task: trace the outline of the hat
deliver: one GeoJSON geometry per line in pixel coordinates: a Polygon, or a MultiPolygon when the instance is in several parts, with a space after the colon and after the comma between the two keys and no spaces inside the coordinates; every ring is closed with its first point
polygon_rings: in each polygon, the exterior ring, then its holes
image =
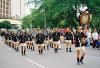
{"type": "Polygon", "coordinates": [[[78,29],[82,29],[83,27],[82,26],[78,26],[77,29],[78,31],[78,29]]]}

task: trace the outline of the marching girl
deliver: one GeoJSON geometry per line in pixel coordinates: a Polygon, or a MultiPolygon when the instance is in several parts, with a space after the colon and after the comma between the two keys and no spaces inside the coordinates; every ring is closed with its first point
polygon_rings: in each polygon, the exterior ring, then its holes
{"type": "Polygon", "coordinates": [[[17,51],[18,53],[19,49],[19,44],[18,35],[14,33],[13,32],[12,39],[15,51],[17,51]]]}
{"type": "Polygon", "coordinates": [[[25,35],[23,31],[19,36],[19,38],[21,49],[22,56],[26,56],[26,45],[25,40],[26,42],[25,38],[26,40],[25,35]]]}
{"type": "Polygon", "coordinates": [[[28,34],[28,38],[29,44],[29,49],[33,50],[34,51],[33,43],[33,39],[32,34],[28,34]]]}
{"type": "Polygon", "coordinates": [[[72,42],[73,36],[71,32],[71,29],[69,29],[65,34],[65,40],[66,48],[66,52],[72,52],[72,42]]]}
{"type": "Polygon", "coordinates": [[[52,33],[53,42],[53,46],[55,53],[58,53],[58,50],[60,42],[60,34],[57,30],[56,28],[53,34],[52,33]]]}
{"type": "Polygon", "coordinates": [[[38,50],[39,54],[43,54],[44,45],[45,35],[44,35],[42,30],[38,30],[40,31],[36,34],[36,45],[38,46],[38,50]]]}
{"type": "Polygon", "coordinates": [[[76,51],[77,63],[78,64],[82,63],[83,65],[83,61],[85,54],[85,44],[86,46],[85,41],[86,36],[85,35],[82,31],[82,27],[80,25],[78,28],[77,26],[75,37],[75,43],[76,51]]]}

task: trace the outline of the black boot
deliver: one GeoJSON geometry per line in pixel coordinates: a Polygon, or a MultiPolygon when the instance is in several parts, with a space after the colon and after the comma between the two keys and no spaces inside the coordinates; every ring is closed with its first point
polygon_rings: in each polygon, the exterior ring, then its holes
{"type": "Polygon", "coordinates": [[[31,50],[34,51],[34,47],[32,45],[31,50]]]}
{"type": "Polygon", "coordinates": [[[19,46],[18,48],[18,53],[19,51],[19,46]]]}
{"type": "Polygon", "coordinates": [[[77,64],[80,65],[80,61],[78,57],[77,60],[77,64]]]}
{"type": "Polygon", "coordinates": [[[17,52],[17,48],[15,48],[16,53],[17,52]]]}
{"type": "Polygon", "coordinates": [[[33,46],[33,50],[34,52],[34,48],[33,46]]]}
{"type": "Polygon", "coordinates": [[[81,57],[80,61],[83,65],[84,64],[83,61],[84,57],[81,57]]]}
{"type": "Polygon", "coordinates": [[[21,51],[23,57],[23,46],[21,46],[21,51]]]}
{"type": "Polygon", "coordinates": [[[40,52],[42,51],[38,50],[39,54],[40,54],[40,52]]]}
{"type": "Polygon", "coordinates": [[[72,52],[71,48],[70,47],[69,52],[72,52]]]}
{"type": "Polygon", "coordinates": [[[56,53],[56,48],[54,48],[54,52],[56,53]]]}
{"type": "Polygon", "coordinates": [[[19,52],[19,48],[17,46],[16,51],[19,52]]]}
{"type": "Polygon", "coordinates": [[[51,43],[50,47],[51,45],[51,48],[53,48],[53,44],[51,43]]]}
{"type": "Polygon", "coordinates": [[[31,47],[31,51],[32,49],[34,47],[31,47]]]}
{"type": "Polygon", "coordinates": [[[66,52],[68,52],[68,48],[66,48],[66,52]]]}
{"type": "Polygon", "coordinates": [[[47,50],[49,50],[49,46],[47,46],[47,50]]]}
{"type": "Polygon", "coordinates": [[[55,53],[58,53],[58,48],[55,48],[55,53]]]}
{"type": "Polygon", "coordinates": [[[28,43],[27,45],[27,50],[28,48],[28,43]]]}
{"type": "Polygon", "coordinates": [[[22,55],[23,57],[23,51],[21,51],[22,55]]]}
{"type": "Polygon", "coordinates": [[[26,50],[24,50],[24,56],[26,56],[26,50]]]}
{"type": "Polygon", "coordinates": [[[29,45],[29,50],[30,48],[30,43],[29,45]]]}
{"type": "Polygon", "coordinates": [[[41,49],[41,54],[43,54],[43,49],[41,49]]]}

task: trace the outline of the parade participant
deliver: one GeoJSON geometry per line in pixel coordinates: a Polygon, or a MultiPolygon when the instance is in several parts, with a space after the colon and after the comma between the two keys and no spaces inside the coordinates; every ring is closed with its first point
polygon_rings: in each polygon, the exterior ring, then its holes
{"type": "Polygon", "coordinates": [[[49,44],[52,49],[53,47],[53,43],[52,34],[52,30],[50,30],[48,34],[49,38],[49,44]]]}
{"type": "Polygon", "coordinates": [[[60,42],[60,34],[57,30],[56,28],[53,34],[52,33],[53,42],[53,46],[55,53],[58,53],[58,50],[60,42]]]}
{"type": "Polygon", "coordinates": [[[27,49],[31,49],[28,47],[30,47],[29,42],[28,32],[27,34],[26,30],[24,35],[25,37],[25,42],[27,46],[27,49]]]}
{"type": "Polygon", "coordinates": [[[13,32],[12,39],[15,51],[17,51],[18,53],[19,49],[19,44],[18,35],[14,33],[13,32]]]}
{"type": "Polygon", "coordinates": [[[9,42],[9,36],[8,32],[5,32],[5,35],[3,36],[5,39],[5,44],[9,45],[10,47],[9,42]]]}
{"type": "Polygon", "coordinates": [[[70,29],[65,33],[65,38],[66,48],[66,52],[69,52],[67,51],[72,52],[71,48],[71,44],[73,39],[73,36],[70,29]]]}
{"type": "Polygon", "coordinates": [[[31,50],[34,51],[35,49],[35,40],[34,36],[30,37],[32,38],[31,44],[32,42],[31,50]]]}
{"type": "Polygon", "coordinates": [[[48,46],[49,40],[49,35],[47,35],[49,34],[45,35],[45,39],[44,43],[45,45],[45,49],[46,47],[48,51],[49,49],[49,44],[48,46]]]}
{"type": "Polygon", "coordinates": [[[45,35],[45,44],[47,48],[48,51],[50,46],[52,48],[53,47],[52,44],[52,33],[50,29],[49,29],[47,33],[47,35],[45,35]]]}
{"type": "Polygon", "coordinates": [[[84,46],[86,45],[85,42],[86,35],[82,32],[82,27],[80,25],[78,28],[77,26],[75,37],[75,44],[76,50],[77,60],[77,64],[80,64],[80,61],[83,65],[83,61],[85,54],[85,47],[84,46]]]}
{"type": "Polygon", "coordinates": [[[98,40],[98,33],[96,29],[95,28],[93,33],[92,33],[93,45],[92,47],[95,48],[96,46],[96,44],[98,40]]]}
{"type": "Polygon", "coordinates": [[[25,44],[26,38],[24,32],[21,32],[20,36],[19,34],[19,38],[21,49],[22,56],[26,56],[26,42],[25,44]]]}
{"type": "Polygon", "coordinates": [[[8,38],[8,45],[13,48],[14,48],[12,42],[12,32],[8,32],[7,36],[8,38]]]}
{"type": "Polygon", "coordinates": [[[32,34],[28,34],[28,38],[29,44],[29,49],[32,49],[33,43],[32,34]]]}
{"type": "Polygon", "coordinates": [[[44,44],[45,36],[42,31],[43,30],[39,30],[38,34],[36,34],[36,43],[38,47],[38,50],[39,54],[43,54],[43,52],[44,44]]]}

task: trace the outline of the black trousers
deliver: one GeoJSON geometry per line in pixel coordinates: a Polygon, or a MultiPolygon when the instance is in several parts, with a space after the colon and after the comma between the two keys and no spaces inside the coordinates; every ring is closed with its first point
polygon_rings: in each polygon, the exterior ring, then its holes
{"type": "Polygon", "coordinates": [[[91,47],[95,48],[96,46],[96,44],[98,40],[94,40],[93,42],[93,46],[91,47]]]}

